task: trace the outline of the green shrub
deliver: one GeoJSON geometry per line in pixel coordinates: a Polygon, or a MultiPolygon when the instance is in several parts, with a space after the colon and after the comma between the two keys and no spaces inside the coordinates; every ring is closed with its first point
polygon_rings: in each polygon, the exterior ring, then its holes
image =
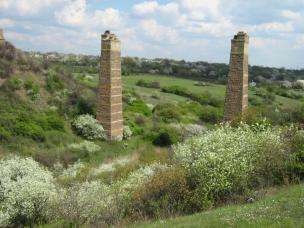
{"type": "Polygon", "coordinates": [[[50,130],[65,131],[64,124],[63,118],[62,120],[58,115],[54,114],[50,114],[46,116],[47,125],[47,129],[45,130],[50,130]]]}
{"type": "Polygon", "coordinates": [[[160,83],[157,81],[149,82],[151,81],[146,81],[142,79],[141,79],[137,81],[136,85],[139,86],[149,88],[154,88],[159,89],[160,87],[160,83]]]}
{"type": "Polygon", "coordinates": [[[40,126],[33,123],[30,123],[18,122],[16,125],[14,130],[16,135],[21,135],[23,136],[32,138],[33,140],[40,141],[44,141],[45,139],[44,131],[43,130],[40,126]]]}
{"type": "Polygon", "coordinates": [[[18,90],[22,88],[23,81],[20,79],[9,79],[7,82],[7,86],[12,90],[18,90]]]}
{"type": "Polygon", "coordinates": [[[27,91],[27,93],[31,98],[33,100],[37,99],[39,95],[40,89],[39,85],[33,82],[33,81],[29,79],[24,82],[24,87],[27,91]]]}
{"type": "Polygon", "coordinates": [[[134,101],[126,107],[126,111],[134,113],[140,113],[146,116],[151,116],[151,111],[150,109],[144,101],[136,99],[135,101],[134,101]]]}
{"type": "Polygon", "coordinates": [[[156,134],[152,136],[154,137],[153,142],[154,145],[163,146],[169,146],[175,144],[179,141],[179,137],[178,133],[176,129],[172,127],[161,127],[156,134]]]}
{"type": "MultiPolygon", "coordinates": [[[[75,116],[87,114],[94,115],[96,114],[96,107],[95,100],[84,97],[81,94],[81,92],[74,92],[70,94],[69,95],[68,100],[67,102],[69,106],[73,108],[71,112],[72,116],[75,117],[75,116]]],[[[65,106],[63,106],[61,111],[62,113],[66,113],[67,111],[65,106]]]]}
{"type": "Polygon", "coordinates": [[[245,123],[249,125],[253,125],[259,123],[263,124],[265,121],[269,122],[268,119],[265,119],[262,114],[260,110],[250,107],[252,108],[248,108],[243,114],[236,117],[232,120],[231,124],[232,126],[236,126],[240,124],[241,123],[245,123]]]}
{"type": "Polygon", "coordinates": [[[24,88],[27,90],[31,90],[33,88],[34,84],[34,82],[32,80],[28,79],[24,82],[24,88]]]}
{"type": "Polygon", "coordinates": [[[131,120],[127,119],[126,121],[128,125],[133,133],[133,135],[139,135],[143,133],[144,133],[144,127],[139,125],[140,124],[138,124],[131,120]]]}
{"type": "Polygon", "coordinates": [[[11,133],[1,126],[0,127],[0,141],[9,139],[11,137],[11,133]]]}
{"type": "Polygon", "coordinates": [[[44,141],[45,137],[45,132],[53,130],[64,131],[64,122],[57,114],[53,113],[44,113],[42,112],[38,113],[27,104],[19,100],[17,96],[13,95],[9,97],[6,95],[2,95],[4,96],[0,96],[0,127],[2,134],[2,138],[10,139],[16,136],[21,136],[32,139],[38,141],[44,141]]]}
{"type": "Polygon", "coordinates": [[[295,178],[300,180],[304,180],[304,131],[302,130],[296,130],[295,128],[286,132],[286,136],[290,139],[290,142],[293,147],[293,158],[290,163],[289,166],[290,175],[295,178]]]}
{"type": "Polygon", "coordinates": [[[255,95],[260,97],[264,98],[264,101],[268,104],[270,104],[274,102],[275,100],[275,94],[273,94],[273,93],[266,90],[262,88],[255,88],[255,95]]]}
{"type": "Polygon", "coordinates": [[[185,170],[181,167],[174,167],[158,172],[144,185],[134,191],[131,195],[132,199],[131,200],[132,204],[128,210],[130,214],[129,216],[143,218],[141,217],[150,218],[157,218],[166,216],[170,216],[178,214],[183,214],[191,211],[190,202],[187,201],[190,199],[190,189],[187,182],[187,178],[185,170]]]}
{"type": "Polygon", "coordinates": [[[193,93],[187,90],[186,88],[178,86],[170,86],[168,87],[162,87],[162,92],[168,93],[172,93],[178,95],[186,97],[203,105],[210,105],[215,107],[219,107],[222,105],[222,101],[216,98],[212,97],[212,95],[208,92],[198,93],[200,94],[193,93]]]}
{"type": "Polygon", "coordinates": [[[258,98],[254,97],[249,97],[249,103],[254,106],[261,106],[262,104],[262,103],[258,98]]]}
{"type": "Polygon", "coordinates": [[[52,93],[56,91],[64,89],[64,84],[62,80],[58,75],[58,73],[53,71],[49,71],[51,72],[48,72],[46,80],[46,89],[50,92],[52,93]]]}
{"type": "Polygon", "coordinates": [[[209,106],[204,106],[202,109],[200,116],[200,119],[203,121],[211,123],[218,123],[222,120],[223,116],[222,110],[209,106]]]}
{"type": "Polygon", "coordinates": [[[181,111],[178,106],[171,103],[167,103],[165,104],[159,104],[154,107],[153,112],[153,116],[160,119],[162,121],[166,123],[178,122],[181,121],[182,117],[182,115],[181,111]]]}

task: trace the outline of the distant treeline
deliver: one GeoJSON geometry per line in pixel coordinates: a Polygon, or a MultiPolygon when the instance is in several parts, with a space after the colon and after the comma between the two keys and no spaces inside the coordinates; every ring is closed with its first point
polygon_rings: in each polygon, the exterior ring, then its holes
{"type": "MultiPolygon", "coordinates": [[[[185,78],[189,78],[197,80],[207,81],[226,84],[229,67],[227,64],[219,63],[210,63],[202,61],[192,62],[183,60],[161,59],[160,58],[154,59],[150,59],[134,57],[122,57],[122,74],[127,75],[139,73],[162,74],[185,78]]],[[[70,67],[75,71],[75,69],[81,73],[99,73],[99,56],[92,56],[68,54],[50,53],[40,54],[42,53],[30,53],[37,58],[48,59],[48,61],[56,63],[64,63],[65,66],[70,67]]],[[[279,81],[293,81],[301,79],[304,79],[304,69],[299,70],[279,68],[256,66],[249,66],[249,81],[261,84],[266,84],[274,80],[279,81]]]]}

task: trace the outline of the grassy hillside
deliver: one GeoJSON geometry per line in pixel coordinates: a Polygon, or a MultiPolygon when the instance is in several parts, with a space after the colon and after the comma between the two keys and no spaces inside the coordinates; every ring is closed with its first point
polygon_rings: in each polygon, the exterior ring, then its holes
{"type": "Polygon", "coordinates": [[[280,189],[275,189],[266,191],[266,196],[256,202],[240,205],[227,206],[220,208],[189,216],[160,220],[156,222],[129,226],[131,227],[142,228],[162,227],[167,228],[172,227],[176,228],[187,227],[215,227],[270,227],[304,227],[304,185],[302,185],[287,187],[280,189]]]}
{"type": "MultiPolygon", "coordinates": [[[[125,90],[133,89],[137,93],[139,94],[148,102],[155,104],[160,102],[159,100],[150,97],[154,95],[162,97],[161,102],[184,101],[187,100],[183,97],[172,94],[164,93],[160,91],[162,90],[151,88],[145,88],[137,86],[136,83],[141,79],[159,82],[162,87],[171,86],[180,86],[192,92],[197,94],[207,92],[213,96],[223,101],[225,96],[226,87],[225,85],[210,83],[206,83],[206,86],[199,86],[195,84],[199,81],[188,79],[184,79],[170,76],[166,75],[144,74],[137,74],[133,75],[123,76],[123,85],[125,90]]],[[[300,105],[301,102],[295,99],[293,99],[274,94],[275,98],[275,104],[283,108],[292,107],[296,105],[300,105]]],[[[93,78],[89,80],[84,79],[80,79],[79,74],[74,74],[74,77],[84,84],[92,88],[96,88],[98,81],[98,74],[87,74],[93,78]]],[[[257,96],[255,91],[252,87],[249,92],[250,99],[251,98],[259,100],[263,102],[261,98],[257,96]]],[[[297,91],[297,94],[304,95],[304,91],[297,91]]]]}
{"type": "Polygon", "coordinates": [[[0,226],[19,227],[29,225],[56,224],[55,226],[70,227],[84,225],[90,225],[98,227],[180,215],[190,214],[225,205],[231,202],[239,203],[260,189],[292,183],[300,183],[304,178],[304,131],[302,130],[304,121],[303,90],[295,88],[283,88],[276,84],[265,84],[250,88],[250,108],[244,115],[236,118],[231,125],[222,125],[225,85],[155,74],[136,74],[123,76],[123,102],[124,134],[121,141],[107,142],[104,135],[104,130],[96,119],[96,98],[98,80],[97,63],[89,67],[77,66],[77,62],[56,63],[41,59],[36,59],[6,43],[0,50],[0,226]]]}

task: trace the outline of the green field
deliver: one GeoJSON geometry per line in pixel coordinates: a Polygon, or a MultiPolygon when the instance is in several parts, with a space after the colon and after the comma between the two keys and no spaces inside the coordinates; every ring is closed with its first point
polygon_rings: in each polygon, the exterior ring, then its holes
{"type": "MultiPolygon", "coordinates": [[[[209,83],[205,86],[196,86],[195,84],[197,81],[190,79],[184,79],[170,76],[162,75],[140,74],[136,74],[138,75],[123,76],[123,87],[125,91],[133,90],[137,93],[148,103],[156,104],[158,103],[175,102],[184,101],[188,98],[172,94],[165,93],[160,91],[160,89],[148,88],[141,87],[136,85],[139,79],[143,79],[149,81],[155,81],[159,82],[161,87],[172,86],[181,86],[194,93],[201,93],[206,92],[210,93],[214,97],[224,101],[226,86],[224,85],[209,83]],[[158,97],[158,99],[152,98],[154,97],[158,97]]],[[[300,103],[298,100],[286,98],[281,96],[275,95],[275,102],[278,106],[287,107],[299,105],[300,103]]],[[[98,81],[98,75],[91,74],[93,80],[89,81],[84,79],[79,81],[88,86],[92,88],[96,88],[98,81]]],[[[258,100],[262,101],[262,99],[254,94],[255,91],[249,90],[249,98],[255,97],[258,100]]],[[[79,74],[75,74],[74,77],[76,76],[79,74]]]]}
{"type": "Polygon", "coordinates": [[[147,223],[130,226],[130,227],[147,228],[153,227],[157,228],[162,227],[166,228],[170,227],[174,228],[179,227],[215,227],[213,228],[222,227],[275,227],[304,227],[304,185],[296,185],[298,186],[287,187],[274,192],[274,194],[251,204],[228,206],[189,216],[181,217],[172,219],[162,220],[152,223],[147,223]]]}

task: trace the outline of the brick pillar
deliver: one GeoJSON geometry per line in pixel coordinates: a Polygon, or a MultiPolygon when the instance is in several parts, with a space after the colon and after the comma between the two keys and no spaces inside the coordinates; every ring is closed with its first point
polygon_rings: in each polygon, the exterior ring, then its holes
{"type": "Polygon", "coordinates": [[[230,68],[229,66],[228,83],[226,93],[224,109],[224,121],[231,121],[236,117],[240,115],[247,109],[248,103],[248,54],[249,36],[243,32],[239,32],[231,41],[230,68]]]}
{"type": "Polygon", "coordinates": [[[4,43],[5,41],[4,34],[3,36],[3,31],[4,30],[0,29],[0,43],[4,43]]]}
{"type": "Polygon", "coordinates": [[[123,129],[122,101],[122,92],[121,69],[121,46],[120,41],[115,34],[113,34],[107,31],[102,35],[101,54],[101,67],[99,83],[97,105],[97,119],[104,128],[106,132],[107,138],[109,140],[118,140],[122,139],[123,129]]]}

